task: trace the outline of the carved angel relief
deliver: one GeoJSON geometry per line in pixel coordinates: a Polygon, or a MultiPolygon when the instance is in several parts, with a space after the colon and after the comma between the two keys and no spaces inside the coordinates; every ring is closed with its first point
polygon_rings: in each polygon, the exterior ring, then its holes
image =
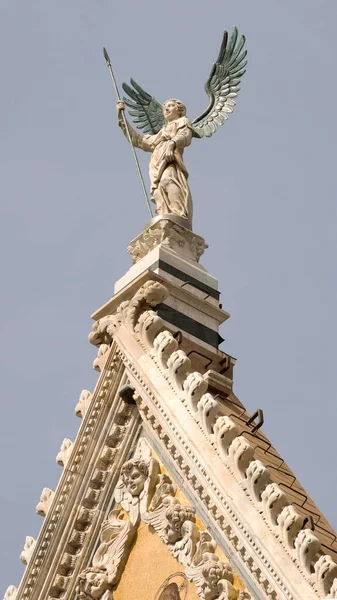
{"type": "MultiPolygon", "coordinates": [[[[201,600],[238,600],[238,592],[233,585],[233,572],[229,563],[223,563],[216,554],[216,544],[208,531],[199,531],[195,521],[195,508],[181,504],[175,496],[177,488],[168,475],[160,472],[158,461],[152,457],[150,447],[143,437],[139,442],[134,457],[124,463],[115,492],[115,500],[122,508],[111,512],[107,521],[103,523],[101,530],[100,544],[93,557],[92,566],[84,570],[79,576],[77,590],[78,597],[82,600],[112,600],[112,593],[119,580],[138,527],[141,520],[152,528],[167,546],[171,553],[186,569],[186,577],[194,582],[201,600]]],[[[161,591],[170,599],[169,592],[176,593],[176,588],[172,585],[161,591]]]]}
{"type": "Polygon", "coordinates": [[[112,600],[112,589],[118,582],[124,566],[127,555],[127,551],[133,540],[137,528],[132,524],[130,520],[124,520],[125,513],[119,509],[112,511],[109,515],[108,520],[103,523],[101,530],[101,542],[93,557],[92,566],[82,571],[78,579],[78,584],[76,590],[77,595],[82,600],[112,600]]]}
{"type": "Polygon", "coordinates": [[[140,519],[141,515],[147,511],[152,496],[153,496],[159,472],[159,465],[158,461],[152,458],[150,449],[145,440],[141,439],[136,451],[135,457],[125,463],[121,470],[121,475],[115,491],[115,499],[130,516],[132,524],[138,524],[140,519]]]}

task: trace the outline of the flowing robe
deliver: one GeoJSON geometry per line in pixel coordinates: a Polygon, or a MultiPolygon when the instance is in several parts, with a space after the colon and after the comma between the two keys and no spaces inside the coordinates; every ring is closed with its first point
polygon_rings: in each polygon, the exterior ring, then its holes
{"type": "MultiPolygon", "coordinates": [[[[171,122],[168,122],[157,134],[144,136],[135,131],[128,122],[128,127],[132,142],[134,146],[152,154],[149,167],[151,190],[151,199],[156,205],[156,211],[157,215],[166,214],[174,214],[186,218],[192,225],[192,199],[187,181],[188,173],[183,161],[183,149],[190,145],[192,140],[192,127],[187,117],[181,117],[171,122]],[[171,163],[166,161],[166,154],[170,141],[175,141],[174,159],[171,163]]],[[[119,124],[125,134],[124,122],[120,120],[119,124]]]]}

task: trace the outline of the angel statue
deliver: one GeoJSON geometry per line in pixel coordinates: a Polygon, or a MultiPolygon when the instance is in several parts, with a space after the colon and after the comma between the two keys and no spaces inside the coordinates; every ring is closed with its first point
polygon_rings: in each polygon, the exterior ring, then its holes
{"type": "Polygon", "coordinates": [[[191,227],[193,210],[191,195],[188,183],[188,173],[183,161],[184,148],[189,146],[194,138],[210,137],[227,118],[229,113],[233,112],[236,97],[240,88],[240,81],[245,71],[247,50],[243,50],[245,42],[245,36],[238,37],[238,31],[235,26],[229,39],[225,30],[218,58],[212,68],[204,87],[209,97],[209,105],[202,114],[191,122],[187,117],[185,104],[176,99],[170,99],[162,104],[144,90],[131,78],[131,87],[124,82],[123,89],[129,97],[117,103],[118,124],[127,138],[127,129],[133,146],[152,153],[149,168],[152,200],[156,205],[156,215],[175,215],[186,219],[191,227]],[[123,117],[122,113],[125,109],[125,104],[130,110],[130,114],[135,124],[144,131],[145,135],[136,132],[123,117]]]}

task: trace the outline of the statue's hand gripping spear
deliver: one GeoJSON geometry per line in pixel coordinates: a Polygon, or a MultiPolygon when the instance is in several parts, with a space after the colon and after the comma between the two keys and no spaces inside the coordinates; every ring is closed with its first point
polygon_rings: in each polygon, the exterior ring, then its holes
{"type": "MultiPolygon", "coordinates": [[[[132,151],[141,183],[147,206],[149,213],[152,219],[153,215],[150,203],[142,174],[137,156],[132,141],[128,127],[126,119],[124,110],[121,112],[127,135],[128,140],[132,149],[132,151]]],[[[122,101],[121,100],[116,80],[111,66],[111,62],[107,50],[103,47],[103,52],[113,83],[117,97],[118,101],[122,101]]]]}

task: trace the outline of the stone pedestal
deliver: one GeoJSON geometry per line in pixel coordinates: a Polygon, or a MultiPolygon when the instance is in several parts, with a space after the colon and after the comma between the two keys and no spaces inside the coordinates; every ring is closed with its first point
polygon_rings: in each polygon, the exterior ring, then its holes
{"type": "Polygon", "coordinates": [[[141,286],[150,280],[161,282],[167,289],[170,296],[156,308],[158,314],[174,332],[181,331],[192,345],[188,350],[196,352],[193,344],[203,347],[207,353],[207,361],[213,361],[214,353],[219,360],[223,358],[222,353],[217,349],[222,340],[219,334],[219,327],[230,315],[223,311],[219,303],[218,281],[197,261],[207,247],[204,239],[192,232],[189,222],[185,219],[172,215],[161,215],[151,220],[140,235],[132,241],[128,249],[133,258],[133,264],[123,277],[115,283],[113,298],[92,315],[95,321],[114,313],[121,303],[129,300],[141,286]]]}
{"type": "Polygon", "coordinates": [[[133,265],[143,258],[152,250],[159,245],[169,248],[178,254],[181,258],[191,261],[198,262],[205,250],[208,246],[203,238],[192,232],[188,220],[172,215],[163,215],[153,218],[141,234],[132,240],[127,250],[132,255],[133,265]]]}

